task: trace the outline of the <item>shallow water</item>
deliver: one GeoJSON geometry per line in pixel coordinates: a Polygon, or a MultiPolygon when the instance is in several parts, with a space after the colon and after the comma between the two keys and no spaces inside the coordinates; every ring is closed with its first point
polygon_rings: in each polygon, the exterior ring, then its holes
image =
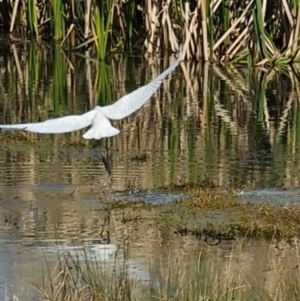
{"type": "MultiPolygon", "coordinates": [[[[234,68],[221,69],[215,66],[198,66],[181,64],[147,105],[127,119],[113,123],[122,131],[118,136],[95,143],[83,141],[81,137],[82,132],[63,135],[25,135],[17,133],[1,133],[0,164],[0,301],[4,298],[5,290],[14,291],[26,298],[28,283],[39,280],[43,258],[38,250],[44,247],[45,253],[57,241],[69,247],[75,243],[80,249],[85,241],[92,241],[93,248],[118,245],[122,232],[116,219],[113,230],[107,231],[106,217],[99,214],[99,210],[112,192],[110,197],[125,201],[134,199],[155,203],[166,203],[176,201],[186,196],[172,192],[162,194],[158,188],[197,182],[209,178],[223,189],[231,187],[238,189],[240,199],[250,202],[298,203],[299,169],[299,109],[297,105],[298,91],[293,88],[293,78],[234,68]],[[107,177],[101,154],[107,157],[110,165],[111,179],[107,177]]],[[[108,104],[150,80],[170,63],[155,61],[151,67],[141,59],[113,59],[110,65],[92,63],[79,57],[70,57],[68,62],[60,51],[50,52],[29,46],[28,51],[17,53],[13,56],[0,57],[0,123],[8,123],[34,121],[70,113],[82,113],[98,104],[108,104]],[[70,61],[75,69],[70,69],[70,61]]],[[[166,246],[178,253],[183,249],[188,254],[197,254],[203,247],[199,241],[183,241],[165,230],[158,234],[148,227],[139,230],[128,259],[129,267],[140,272],[136,277],[149,280],[148,262],[149,256],[154,263],[165,254],[166,246]]],[[[249,270],[254,270],[261,264],[261,276],[269,264],[257,249],[268,248],[262,241],[259,246],[250,244],[244,251],[245,263],[250,261],[249,270]]],[[[230,245],[218,246],[219,258],[229,256],[230,245]]]]}

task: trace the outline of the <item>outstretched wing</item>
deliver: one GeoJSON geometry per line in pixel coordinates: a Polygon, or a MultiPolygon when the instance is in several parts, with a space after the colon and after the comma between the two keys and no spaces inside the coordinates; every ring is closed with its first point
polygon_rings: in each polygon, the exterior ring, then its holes
{"type": "Polygon", "coordinates": [[[151,97],[161,84],[166,77],[168,75],[177,67],[181,59],[181,55],[179,55],[178,58],[171,66],[145,86],[141,87],[129,94],[121,98],[113,104],[105,107],[101,107],[101,112],[108,118],[114,120],[119,120],[124,118],[128,116],[143,106],[147,100],[151,97]]]}
{"type": "Polygon", "coordinates": [[[28,123],[9,125],[0,125],[0,128],[7,130],[22,130],[30,132],[39,133],[54,133],[52,134],[61,133],[66,133],[74,131],[80,130],[92,124],[93,120],[98,112],[94,109],[82,115],[74,115],[56,118],[47,120],[42,122],[32,123],[28,123]]]}

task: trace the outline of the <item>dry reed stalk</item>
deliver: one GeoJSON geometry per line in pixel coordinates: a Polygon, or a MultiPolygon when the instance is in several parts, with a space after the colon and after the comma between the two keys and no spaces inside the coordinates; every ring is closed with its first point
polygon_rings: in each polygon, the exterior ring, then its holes
{"type": "Polygon", "coordinates": [[[146,3],[147,28],[149,28],[148,35],[148,36],[144,43],[148,53],[152,54],[153,50],[154,41],[156,26],[157,28],[157,19],[156,15],[158,10],[156,2],[151,3],[153,2],[151,0],[147,0],[146,3]]]}
{"type": "MultiPolygon", "coordinates": [[[[300,37],[299,33],[300,29],[300,5],[298,5],[297,18],[295,30],[295,39],[298,39],[300,37]]],[[[297,40],[297,43],[294,43],[293,46],[293,52],[294,52],[298,51],[299,50],[298,46],[299,42],[297,40]]],[[[299,52],[297,52],[296,55],[297,57],[299,52]]]]}
{"type": "Polygon", "coordinates": [[[249,1],[249,2],[247,6],[241,15],[234,23],[224,34],[218,41],[214,44],[213,51],[217,51],[216,50],[220,45],[229,35],[237,26],[240,22],[250,10],[251,7],[254,1],[254,0],[249,1]]]}
{"type": "Polygon", "coordinates": [[[212,12],[212,13],[216,13],[216,12],[223,0],[215,0],[214,2],[213,0],[210,4],[212,12]]]}
{"type": "Polygon", "coordinates": [[[61,49],[62,47],[68,38],[71,33],[75,28],[75,25],[73,24],[71,24],[70,27],[67,32],[66,36],[65,36],[60,44],[61,49]]]}
{"type": "Polygon", "coordinates": [[[207,42],[208,37],[207,32],[207,22],[206,5],[206,0],[199,0],[201,9],[202,25],[202,30],[203,48],[204,60],[206,63],[209,59],[208,49],[208,40],[207,42]]]}
{"type": "Polygon", "coordinates": [[[90,34],[90,20],[91,10],[92,0],[88,0],[86,1],[86,5],[85,10],[86,8],[85,15],[85,22],[84,37],[87,39],[90,34]]]}
{"type": "Polygon", "coordinates": [[[282,0],[283,7],[286,14],[291,28],[293,28],[294,24],[293,18],[290,11],[289,7],[286,0],[282,0]]]}
{"type": "MultiPolygon", "coordinates": [[[[242,47],[244,42],[248,39],[249,39],[250,33],[248,32],[249,30],[249,24],[248,27],[246,27],[238,37],[230,46],[226,52],[226,53],[221,59],[221,61],[225,61],[226,59],[226,57],[233,58],[234,54],[242,47]]],[[[252,16],[249,21],[250,24],[253,20],[252,16]]]]}
{"type": "MultiPolygon", "coordinates": [[[[239,43],[236,48],[231,51],[230,54],[230,59],[233,59],[242,46],[244,46],[246,44],[248,37],[249,39],[249,34],[248,34],[243,37],[243,36],[239,36],[239,38],[241,37],[241,41],[237,39],[239,43]]],[[[220,60],[223,61],[225,60],[225,56],[220,60]]]]}
{"type": "Polygon", "coordinates": [[[179,47],[178,41],[173,29],[170,18],[170,14],[168,13],[167,13],[170,9],[170,5],[172,0],[168,0],[167,5],[165,6],[163,18],[165,17],[166,18],[169,34],[169,38],[171,46],[172,51],[174,52],[178,51],[179,47]]]}
{"type": "Polygon", "coordinates": [[[193,12],[191,21],[189,22],[190,11],[189,4],[188,2],[185,2],[185,10],[184,14],[185,18],[185,40],[182,53],[183,51],[182,57],[184,58],[191,59],[192,57],[192,53],[194,54],[196,53],[195,48],[198,48],[197,47],[192,39],[192,33],[194,36],[196,41],[197,39],[197,30],[198,26],[197,22],[198,12],[197,7],[193,12]]]}
{"type": "Polygon", "coordinates": [[[87,57],[85,61],[86,63],[86,79],[88,88],[88,92],[89,104],[90,108],[91,108],[95,107],[96,103],[95,98],[94,100],[94,95],[92,78],[91,67],[91,63],[89,59],[90,57],[90,51],[87,50],[85,53],[86,58],[87,57]]]}
{"type": "Polygon", "coordinates": [[[12,16],[11,20],[10,31],[11,33],[14,29],[14,26],[17,14],[19,4],[19,0],[15,0],[15,2],[13,8],[12,16]]]}

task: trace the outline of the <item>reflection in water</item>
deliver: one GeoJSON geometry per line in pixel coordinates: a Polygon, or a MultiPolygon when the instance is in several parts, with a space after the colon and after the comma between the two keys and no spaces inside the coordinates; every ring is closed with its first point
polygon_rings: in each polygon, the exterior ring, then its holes
{"type": "MultiPolygon", "coordinates": [[[[41,260],[36,251],[44,241],[57,240],[79,244],[88,239],[97,239],[102,244],[117,245],[122,244],[129,234],[133,243],[128,260],[146,271],[149,258],[154,266],[160,267],[160,261],[167,258],[167,249],[173,250],[174,256],[184,256],[196,258],[203,246],[201,242],[177,237],[167,229],[156,230],[147,224],[140,228],[122,223],[123,213],[117,210],[108,215],[105,210],[100,210],[110,188],[115,192],[151,190],[172,184],[183,184],[200,180],[207,176],[223,187],[231,186],[250,189],[266,187],[280,187],[291,188],[299,186],[299,109],[298,104],[299,90],[295,76],[291,73],[282,76],[257,70],[236,69],[232,67],[222,68],[210,65],[201,66],[183,62],[180,67],[164,81],[163,86],[145,107],[129,118],[113,124],[122,131],[118,136],[98,142],[84,142],[80,132],[57,136],[16,133],[1,133],[0,158],[0,283],[14,283],[19,292],[31,278],[30,270],[40,271],[41,260]],[[102,152],[107,142],[112,175],[110,184],[102,161],[102,152]],[[30,203],[38,209],[30,210],[30,203]]],[[[81,113],[90,109],[97,104],[106,105],[149,81],[168,66],[169,62],[156,59],[150,67],[148,62],[133,58],[113,59],[108,66],[102,62],[95,63],[72,54],[68,61],[60,51],[39,50],[29,44],[26,52],[17,52],[14,47],[13,56],[0,57],[0,123],[10,123],[36,121],[61,115],[81,113]]],[[[267,245],[247,245],[237,263],[244,263],[248,271],[267,278],[271,288],[273,274],[265,272],[270,263],[261,250],[267,245]]],[[[225,245],[215,250],[220,268],[227,264],[231,246],[225,245]]],[[[286,264],[286,259],[274,255],[277,260],[286,264]]]]}
{"type": "MultiPolygon", "coordinates": [[[[142,110],[125,120],[113,123],[121,130],[121,134],[108,140],[113,174],[113,190],[123,190],[130,186],[146,189],[177,183],[193,182],[208,176],[221,186],[270,187],[295,187],[298,182],[298,140],[297,129],[299,110],[297,103],[298,88],[295,84],[294,75],[279,77],[275,73],[268,74],[258,70],[254,71],[230,68],[222,69],[216,66],[203,66],[182,63],[178,69],[163,83],[163,87],[142,110]]],[[[37,51],[32,45],[29,52],[9,59],[5,64],[0,62],[3,77],[0,81],[0,121],[10,123],[41,120],[70,113],[82,113],[97,104],[105,105],[149,81],[170,63],[166,62],[160,67],[157,61],[151,68],[129,58],[111,61],[110,65],[92,63],[78,57],[72,62],[75,69],[71,70],[61,51],[49,52],[37,51]]],[[[11,133],[3,134],[3,142],[0,150],[1,182],[6,185],[25,184],[95,184],[104,174],[99,147],[91,149],[88,142],[82,141],[81,132],[54,136],[15,133],[10,140],[11,133]],[[37,142],[25,144],[18,141],[26,138],[37,142]]]]}

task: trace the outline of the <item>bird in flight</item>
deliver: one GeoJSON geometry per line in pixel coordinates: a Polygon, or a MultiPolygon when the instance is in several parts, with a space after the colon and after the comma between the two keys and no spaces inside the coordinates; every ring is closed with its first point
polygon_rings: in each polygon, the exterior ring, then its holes
{"type": "Polygon", "coordinates": [[[71,115],[47,120],[42,122],[32,123],[25,123],[10,125],[0,125],[0,128],[8,130],[21,130],[35,133],[48,134],[55,134],[66,133],[80,130],[89,126],[91,127],[82,137],[86,139],[98,139],[115,136],[120,133],[120,130],[113,126],[111,124],[110,120],[120,120],[132,114],[143,106],[157,90],[167,76],[178,66],[181,59],[181,52],[174,63],[162,73],[149,83],[122,97],[114,103],[105,107],[97,106],[91,110],[81,115],[71,115]]]}

